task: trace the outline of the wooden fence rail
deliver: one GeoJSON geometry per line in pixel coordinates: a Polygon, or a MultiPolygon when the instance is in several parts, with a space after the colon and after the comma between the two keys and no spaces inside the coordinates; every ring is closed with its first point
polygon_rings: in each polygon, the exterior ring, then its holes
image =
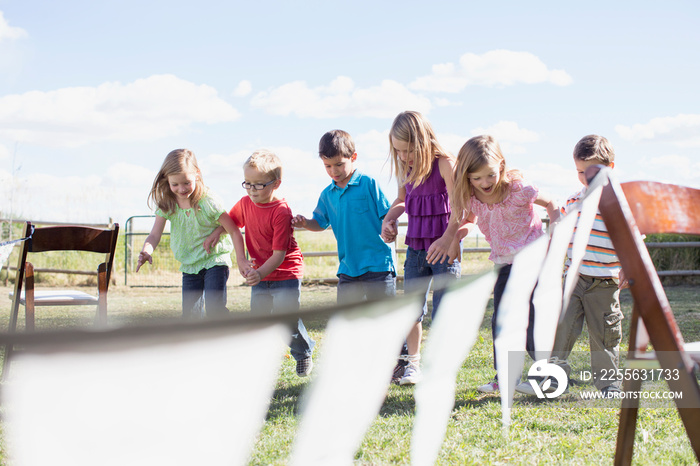
{"type": "MultiPolygon", "coordinates": [[[[652,249],[700,248],[700,241],[692,241],[690,242],[652,242],[646,243],[647,248],[652,249]]],[[[94,276],[97,275],[97,271],[70,270],[66,269],[46,268],[37,268],[34,272],[43,273],[51,273],[94,276]]],[[[666,270],[657,272],[660,277],[700,276],[700,270],[666,270]]],[[[312,258],[315,257],[337,257],[337,251],[303,251],[304,257],[312,258]]],[[[488,253],[492,250],[488,247],[471,247],[462,249],[462,254],[484,253],[488,253]]],[[[337,277],[327,277],[329,278],[311,279],[305,279],[305,282],[314,283],[337,283],[337,277]]],[[[398,238],[394,243],[396,254],[406,254],[407,248],[398,247],[398,238]]],[[[25,220],[9,220],[0,218],[0,222],[9,223],[25,223],[25,220]]],[[[37,224],[54,225],[65,224],[57,222],[36,222],[37,224]]],[[[91,226],[106,228],[112,225],[111,224],[89,224],[91,226]]],[[[7,265],[6,268],[8,272],[12,271],[16,271],[16,267],[7,265]]],[[[407,222],[400,222],[399,227],[407,227],[407,222]]],[[[138,233],[130,233],[134,235],[138,235],[138,233]]],[[[401,264],[397,264],[398,270],[401,264]]],[[[402,279],[400,275],[397,278],[402,279]]]]}

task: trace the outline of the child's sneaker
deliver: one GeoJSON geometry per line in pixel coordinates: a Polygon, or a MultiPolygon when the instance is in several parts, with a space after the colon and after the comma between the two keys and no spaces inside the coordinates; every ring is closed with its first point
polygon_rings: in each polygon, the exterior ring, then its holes
{"type": "Polygon", "coordinates": [[[399,380],[399,385],[414,385],[422,380],[422,372],[420,368],[420,354],[415,356],[408,356],[408,363],[405,367],[403,377],[399,380]]]}
{"type": "Polygon", "coordinates": [[[313,361],[311,355],[302,359],[296,361],[296,372],[299,377],[305,377],[311,374],[313,367],[313,361]]]}
{"type": "Polygon", "coordinates": [[[391,382],[395,384],[399,384],[404,375],[407,364],[406,360],[401,359],[397,363],[393,370],[391,382]]]}
{"type": "Polygon", "coordinates": [[[494,380],[486,384],[478,386],[477,390],[482,393],[493,393],[499,391],[499,386],[498,381],[494,379],[494,380]]]}
{"type": "MultiPolygon", "coordinates": [[[[558,387],[557,379],[547,376],[545,377],[536,377],[535,379],[543,394],[544,393],[552,393],[556,391],[558,387]],[[551,381],[544,390],[543,388],[548,380],[551,381]]],[[[516,386],[515,390],[519,393],[531,396],[535,396],[537,395],[529,380],[525,380],[516,386]]]]}
{"type": "Polygon", "coordinates": [[[600,390],[604,398],[617,398],[621,397],[622,393],[621,389],[614,385],[610,385],[600,389],[600,390]]]}

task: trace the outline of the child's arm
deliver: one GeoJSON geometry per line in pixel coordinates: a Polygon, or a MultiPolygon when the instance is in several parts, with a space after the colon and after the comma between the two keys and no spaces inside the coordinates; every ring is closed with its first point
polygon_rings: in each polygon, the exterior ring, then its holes
{"type": "Polygon", "coordinates": [[[251,262],[246,259],[244,240],[239,228],[237,227],[228,213],[222,213],[218,220],[224,230],[229,233],[232,239],[239,271],[243,277],[246,277],[253,269],[251,262]]]}
{"type": "Polygon", "coordinates": [[[461,261],[461,252],[460,241],[464,238],[472,231],[475,226],[476,218],[471,212],[468,217],[462,221],[458,229],[450,246],[448,262],[452,262],[456,259],[461,261]]]}
{"type": "Polygon", "coordinates": [[[262,265],[258,269],[253,269],[245,276],[247,284],[251,286],[257,285],[259,283],[267,276],[279,267],[284,260],[286,254],[286,250],[273,250],[272,256],[262,265]]]}
{"type": "Polygon", "coordinates": [[[398,218],[405,212],[405,198],[406,192],[404,186],[399,187],[397,199],[394,201],[386,215],[384,216],[380,235],[385,242],[388,243],[395,241],[396,237],[398,234],[398,218]]]}
{"type": "Polygon", "coordinates": [[[559,218],[560,214],[560,209],[557,204],[555,200],[545,193],[539,192],[537,197],[534,202],[536,204],[546,208],[550,221],[550,225],[554,224],[559,218]]]}
{"type": "Polygon", "coordinates": [[[294,227],[303,228],[312,231],[323,231],[323,230],[315,219],[309,219],[301,215],[297,215],[292,218],[292,224],[294,227]]]}
{"type": "Polygon", "coordinates": [[[223,226],[219,225],[204,241],[203,246],[207,253],[211,253],[211,249],[217,244],[220,238],[220,235],[226,231],[223,226]]]}
{"type": "Polygon", "coordinates": [[[166,222],[166,218],[156,215],[155,221],[151,231],[145,241],[142,250],[139,255],[136,270],[137,273],[141,267],[146,261],[150,264],[152,264],[152,253],[159,244],[166,222]]]}

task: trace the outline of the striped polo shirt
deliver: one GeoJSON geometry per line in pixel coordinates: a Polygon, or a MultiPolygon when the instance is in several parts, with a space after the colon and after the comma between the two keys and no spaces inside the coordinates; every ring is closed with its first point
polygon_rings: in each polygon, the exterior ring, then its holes
{"type": "MultiPolygon", "coordinates": [[[[597,211],[586,249],[579,272],[582,275],[599,278],[607,278],[618,279],[620,268],[620,263],[599,210],[597,211]]],[[[586,186],[580,192],[570,197],[561,209],[561,214],[566,215],[569,211],[573,210],[575,206],[585,194],[586,186]]],[[[565,266],[567,270],[571,262],[572,252],[572,245],[570,242],[567,254],[567,258],[565,266]]],[[[580,216],[580,211],[576,214],[580,216]]]]}

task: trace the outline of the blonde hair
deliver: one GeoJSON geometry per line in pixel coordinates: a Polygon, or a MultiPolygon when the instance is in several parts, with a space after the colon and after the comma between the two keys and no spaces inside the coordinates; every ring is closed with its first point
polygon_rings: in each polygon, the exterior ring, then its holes
{"type": "Polygon", "coordinates": [[[206,193],[206,189],[203,183],[201,172],[198,166],[196,158],[193,152],[188,149],[177,149],[170,152],[166,157],[154,181],[148,197],[148,204],[150,208],[156,207],[164,212],[169,214],[175,211],[178,205],[175,195],[170,188],[168,177],[185,173],[188,174],[194,174],[196,178],[195,188],[190,198],[191,205],[195,210],[199,210],[199,202],[206,193]]]}
{"type": "Polygon", "coordinates": [[[597,135],[586,135],[576,145],[573,152],[574,158],[583,161],[587,161],[594,160],[608,167],[615,160],[615,153],[610,143],[605,137],[597,135]]]}
{"type": "Polygon", "coordinates": [[[432,171],[433,162],[436,157],[444,157],[453,158],[438,142],[433,129],[429,122],[417,111],[406,111],[399,114],[393,122],[389,133],[390,153],[392,168],[400,186],[410,183],[414,185],[419,185],[429,177],[432,171]],[[413,148],[415,156],[410,170],[407,162],[403,162],[398,158],[393,144],[392,137],[397,140],[408,143],[413,148]]]}
{"type": "Polygon", "coordinates": [[[277,155],[270,151],[262,149],[254,152],[245,162],[243,166],[244,170],[247,167],[256,169],[265,176],[271,176],[275,180],[282,180],[282,165],[280,160],[277,155]]]}
{"type": "Polygon", "coordinates": [[[460,149],[454,174],[453,194],[452,198],[454,211],[459,213],[459,219],[471,210],[471,197],[473,193],[473,188],[469,179],[469,175],[479,171],[486,165],[499,165],[499,181],[494,190],[497,199],[502,200],[505,196],[513,181],[523,179],[519,170],[507,170],[505,159],[498,142],[490,135],[481,135],[469,139],[460,149]]]}

